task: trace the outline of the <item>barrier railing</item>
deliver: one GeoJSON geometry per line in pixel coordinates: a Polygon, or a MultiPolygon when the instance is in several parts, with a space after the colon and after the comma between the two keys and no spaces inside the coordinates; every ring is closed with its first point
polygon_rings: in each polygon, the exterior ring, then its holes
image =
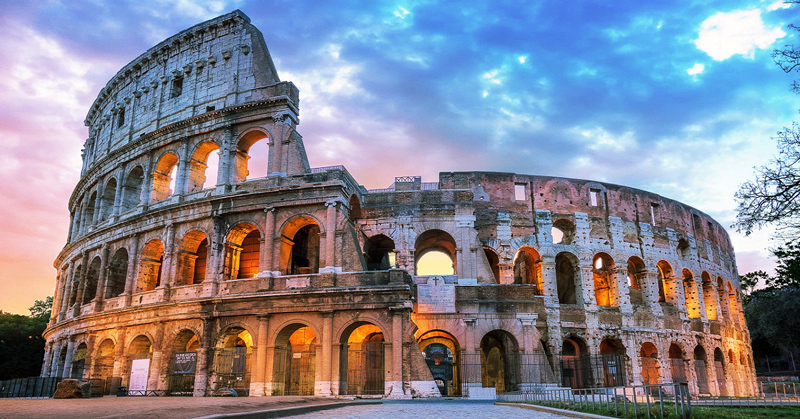
{"type": "Polygon", "coordinates": [[[692,406],[690,399],[688,386],[684,383],[577,389],[561,388],[543,388],[499,394],[496,399],[501,402],[527,403],[565,409],[627,416],[632,413],[634,417],[657,418],[664,418],[673,415],[683,418],[690,418],[692,406]]]}
{"type": "Polygon", "coordinates": [[[48,398],[52,397],[56,389],[57,383],[63,379],[59,377],[28,377],[26,378],[14,379],[10,380],[0,381],[0,398],[48,398]]]}

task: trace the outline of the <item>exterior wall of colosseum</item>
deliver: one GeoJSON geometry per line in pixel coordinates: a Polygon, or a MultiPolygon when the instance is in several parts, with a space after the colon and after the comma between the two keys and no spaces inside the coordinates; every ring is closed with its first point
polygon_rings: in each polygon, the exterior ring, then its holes
{"type": "Polygon", "coordinates": [[[724,227],[694,208],[643,190],[593,181],[502,173],[471,172],[441,173],[437,183],[423,183],[419,177],[400,177],[386,190],[366,190],[341,166],[311,169],[299,133],[299,90],[279,79],[261,34],[239,11],[194,26],[160,43],[123,68],[101,91],[85,121],[91,132],[85,148],[83,174],[70,199],[71,224],[68,242],[55,262],[57,277],[53,313],[48,330],[43,376],[97,378],[131,389],[203,395],[229,388],[253,396],[282,394],[491,397],[494,393],[543,386],[587,387],[687,382],[693,394],[750,396],[754,391],[754,370],[732,246],[724,227]],[[431,253],[445,257],[450,271],[432,275],[420,271],[420,260],[431,253]],[[254,160],[249,152],[260,145],[269,151],[265,161],[254,160]],[[217,174],[210,173],[209,158],[218,158],[217,174]],[[256,168],[267,169],[264,178],[249,175],[256,168]]]}

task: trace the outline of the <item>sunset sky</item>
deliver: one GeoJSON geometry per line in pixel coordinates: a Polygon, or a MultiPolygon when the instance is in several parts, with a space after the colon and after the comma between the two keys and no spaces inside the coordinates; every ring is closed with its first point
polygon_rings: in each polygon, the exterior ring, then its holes
{"type": "MultiPolygon", "coordinates": [[[[799,98],[787,90],[793,76],[784,74],[769,58],[773,48],[800,43],[788,23],[800,24],[800,8],[770,1],[538,1],[522,7],[519,2],[343,1],[63,1],[0,1],[0,272],[0,310],[25,314],[34,301],[53,294],[55,274],[53,262],[66,240],[69,216],[66,203],[79,177],[82,145],[88,135],[83,119],[100,89],[123,66],[166,37],[213,17],[240,8],[262,32],[282,80],[292,81],[301,91],[301,132],[312,167],[342,164],[367,188],[389,187],[395,176],[421,175],[426,183],[437,181],[439,171],[481,170],[587,178],[644,189],[690,204],[729,227],[735,219],[734,191],[753,174],[752,167],[765,164],[776,151],[771,136],[798,118],[799,98]]],[[[730,229],[741,273],[774,267],[768,258],[768,230],[746,238],[730,229]]]]}

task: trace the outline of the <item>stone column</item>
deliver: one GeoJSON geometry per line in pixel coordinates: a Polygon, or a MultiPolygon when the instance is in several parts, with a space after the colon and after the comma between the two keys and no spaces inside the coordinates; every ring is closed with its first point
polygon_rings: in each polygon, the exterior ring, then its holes
{"type": "Polygon", "coordinates": [[[323,319],[322,342],[322,366],[321,380],[318,381],[315,392],[316,395],[328,397],[333,396],[331,382],[332,384],[332,343],[333,323],[334,311],[321,312],[323,319]]]}
{"type": "Polygon", "coordinates": [[[64,378],[71,378],[72,374],[72,362],[74,355],[75,340],[74,335],[68,339],[67,346],[67,351],[64,363],[64,372],[62,376],[64,378]]]}
{"type": "Polygon", "coordinates": [[[173,272],[173,265],[175,257],[174,245],[175,241],[175,229],[172,223],[166,225],[163,261],[162,262],[160,284],[158,287],[161,301],[168,301],[170,298],[170,290],[173,284],[174,279],[173,272]]]}
{"type": "Polygon", "coordinates": [[[476,245],[473,241],[473,237],[475,216],[471,214],[462,214],[455,217],[457,232],[455,239],[457,240],[456,271],[458,278],[477,278],[477,270],[473,259],[474,254],[477,250],[476,245]]]}
{"type": "Polygon", "coordinates": [[[86,274],[88,270],[89,256],[89,251],[84,251],[82,255],[81,262],[81,267],[80,272],[77,273],[77,276],[80,282],[79,288],[75,304],[73,310],[73,317],[76,317],[80,315],[80,307],[83,302],[87,283],[86,274]]]}
{"type": "Polygon", "coordinates": [[[392,314],[392,360],[391,375],[387,381],[386,386],[391,388],[388,398],[404,398],[403,383],[403,377],[402,373],[403,365],[403,317],[405,313],[405,308],[395,308],[392,314]]]}
{"type": "Polygon", "coordinates": [[[175,189],[175,195],[183,195],[187,193],[188,185],[188,181],[191,157],[189,155],[189,144],[187,139],[183,139],[181,147],[181,155],[179,159],[175,189]]]}
{"type": "Polygon", "coordinates": [[[203,318],[203,332],[199,339],[199,347],[197,351],[197,358],[195,378],[194,389],[194,397],[201,397],[206,394],[210,368],[209,364],[213,355],[213,346],[212,337],[214,322],[214,318],[203,318]]]}
{"type": "MultiPolygon", "coordinates": [[[[467,359],[462,361],[467,361],[468,368],[480,368],[480,364],[476,366],[469,364],[469,361],[474,361],[479,353],[479,348],[475,345],[479,344],[479,339],[476,344],[475,328],[477,321],[477,317],[465,317],[463,320],[465,324],[465,344],[463,354],[467,359]]],[[[480,370],[478,370],[476,375],[474,371],[461,371],[462,381],[463,379],[462,385],[467,388],[467,394],[464,395],[469,397],[469,388],[476,387],[480,388],[482,384],[480,380],[475,382],[467,381],[475,377],[481,377],[480,370]]]]}
{"type": "Polygon", "coordinates": [[[58,377],[58,364],[63,345],[62,340],[58,340],[53,343],[51,350],[51,360],[47,376],[50,377],[58,377]]]}
{"type": "Polygon", "coordinates": [[[128,267],[126,275],[126,282],[123,296],[122,307],[128,307],[131,303],[131,295],[135,290],[137,277],[136,276],[138,269],[139,236],[135,234],[132,237],[132,242],[130,248],[130,252],[128,256],[128,267]]]}
{"type": "Polygon", "coordinates": [[[102,310],[103,301],[105,293],[105,288],[107,277],[107,270],[110,249],[108,243],[103,243],[101,251],[101,262],[98,274],[98,281],[95,294],[93,311],[97,312],[102,310]]]}
{"type": "Polygon", "coordinates": [[[256,358],[254,363],[255,369],[250,387],[250,396],[265,396],[265,377],[267,358],[266,350],[268,341],[267,337],[269,321],[269,315],[258,316],[258,331],[255,348],[253,348],[256,358]]]}
{"type": "Polygon", "coordinates": [[[161,390],[165,389],[165,379],[161,379],[164,372],[162,366],[162,362],[164,329],[165,325],[159,321],[153,325],[156,331],[152,345],[152,353],[146,390],[161,390]]]}
{"type": "MultiPolygon", "coordinates": [[[[127,361],[127,357],[125,357],[125,349],[126,329],[123,328],[118,331],[114,351],[114,361],[113,365],[112,376],[117,377],[121,377],[125,372],[126,365],[127,361]]],[[[121,382],[120,385],[126,385],[121,382]]]]}
{"type": "Polygon", "coordinates": [[[621,313],[626,313],[631,314],[633,311],[630,299],[629,284],[627,278],[627,266],[623,266],[617,265],[614,271],[616,280],[614,285],[616,289],[616,301],[621,313]]]}
{"type": "Polygon", "coordinates": [[[112,220],[116,220],[120,213],[122,205],[122,201],[124,198],[125,176],[126,164],[123,164],[119,169],[117,176],[117,188],[116,188],[113,206],[110,212],[112,220]]]}
{"type": "Polygon", "coordinates": [[[337,202],[332,200],[325,203],[326,208],[327,206],[326,217],[325,250],[325,260],[326,266],[320,272],[336,272],[335,261],[335,236],[337,212],[337,202]]]}
{"type": "Polygon", "coordinates": [[[275,221],[274,219],[275,207],[268,207],[264,209],[265,214],[264,231],[264,244],[261,248],[259,264],[259,268],[262,276],[267,275],[272,276],[273,266],[272,262],[273,258],[274,237],[275,221]]]}

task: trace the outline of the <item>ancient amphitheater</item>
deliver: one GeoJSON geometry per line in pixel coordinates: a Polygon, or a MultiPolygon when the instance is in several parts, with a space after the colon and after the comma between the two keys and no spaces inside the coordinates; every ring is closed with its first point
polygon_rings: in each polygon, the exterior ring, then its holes
{"type": "Polygon", "coordinates": [[[237,11],[194,26],[165,40],[123,67],[100,92],[85,120],[90,132],[84,148],[82,175],[69,201],[71,220],[68,242],[55,262],[57,276],[53,314],[48,330],[43,376],[104,379],[107,392],[125,385],[132,394],[144,391],[201,396],[233,389],[240,395],[381,395],[392,397],[455,395],[481,397],[540,386],[579,388],[688,381],[692,394],[747,395],[754,391],[754,372],[748,332],[743,320],[734,253],[725,228],[697,209],[647,191],[594,181],[494,172],[443,172],[437,182],[425,183],[418,177],[398,177],[389,189],[367,190],[342,166],[311,168],[299,132],[299,90],[290,82],[280,80],[262,35],[242,12],[237,11]],[[262,161],[250,158],[257,146],[269,151],[262,161]],[[437,266],[424,260],[437,258],[447,261],[437,266]],[[250,176],[258,167],[266,176],[250,176]]]}

